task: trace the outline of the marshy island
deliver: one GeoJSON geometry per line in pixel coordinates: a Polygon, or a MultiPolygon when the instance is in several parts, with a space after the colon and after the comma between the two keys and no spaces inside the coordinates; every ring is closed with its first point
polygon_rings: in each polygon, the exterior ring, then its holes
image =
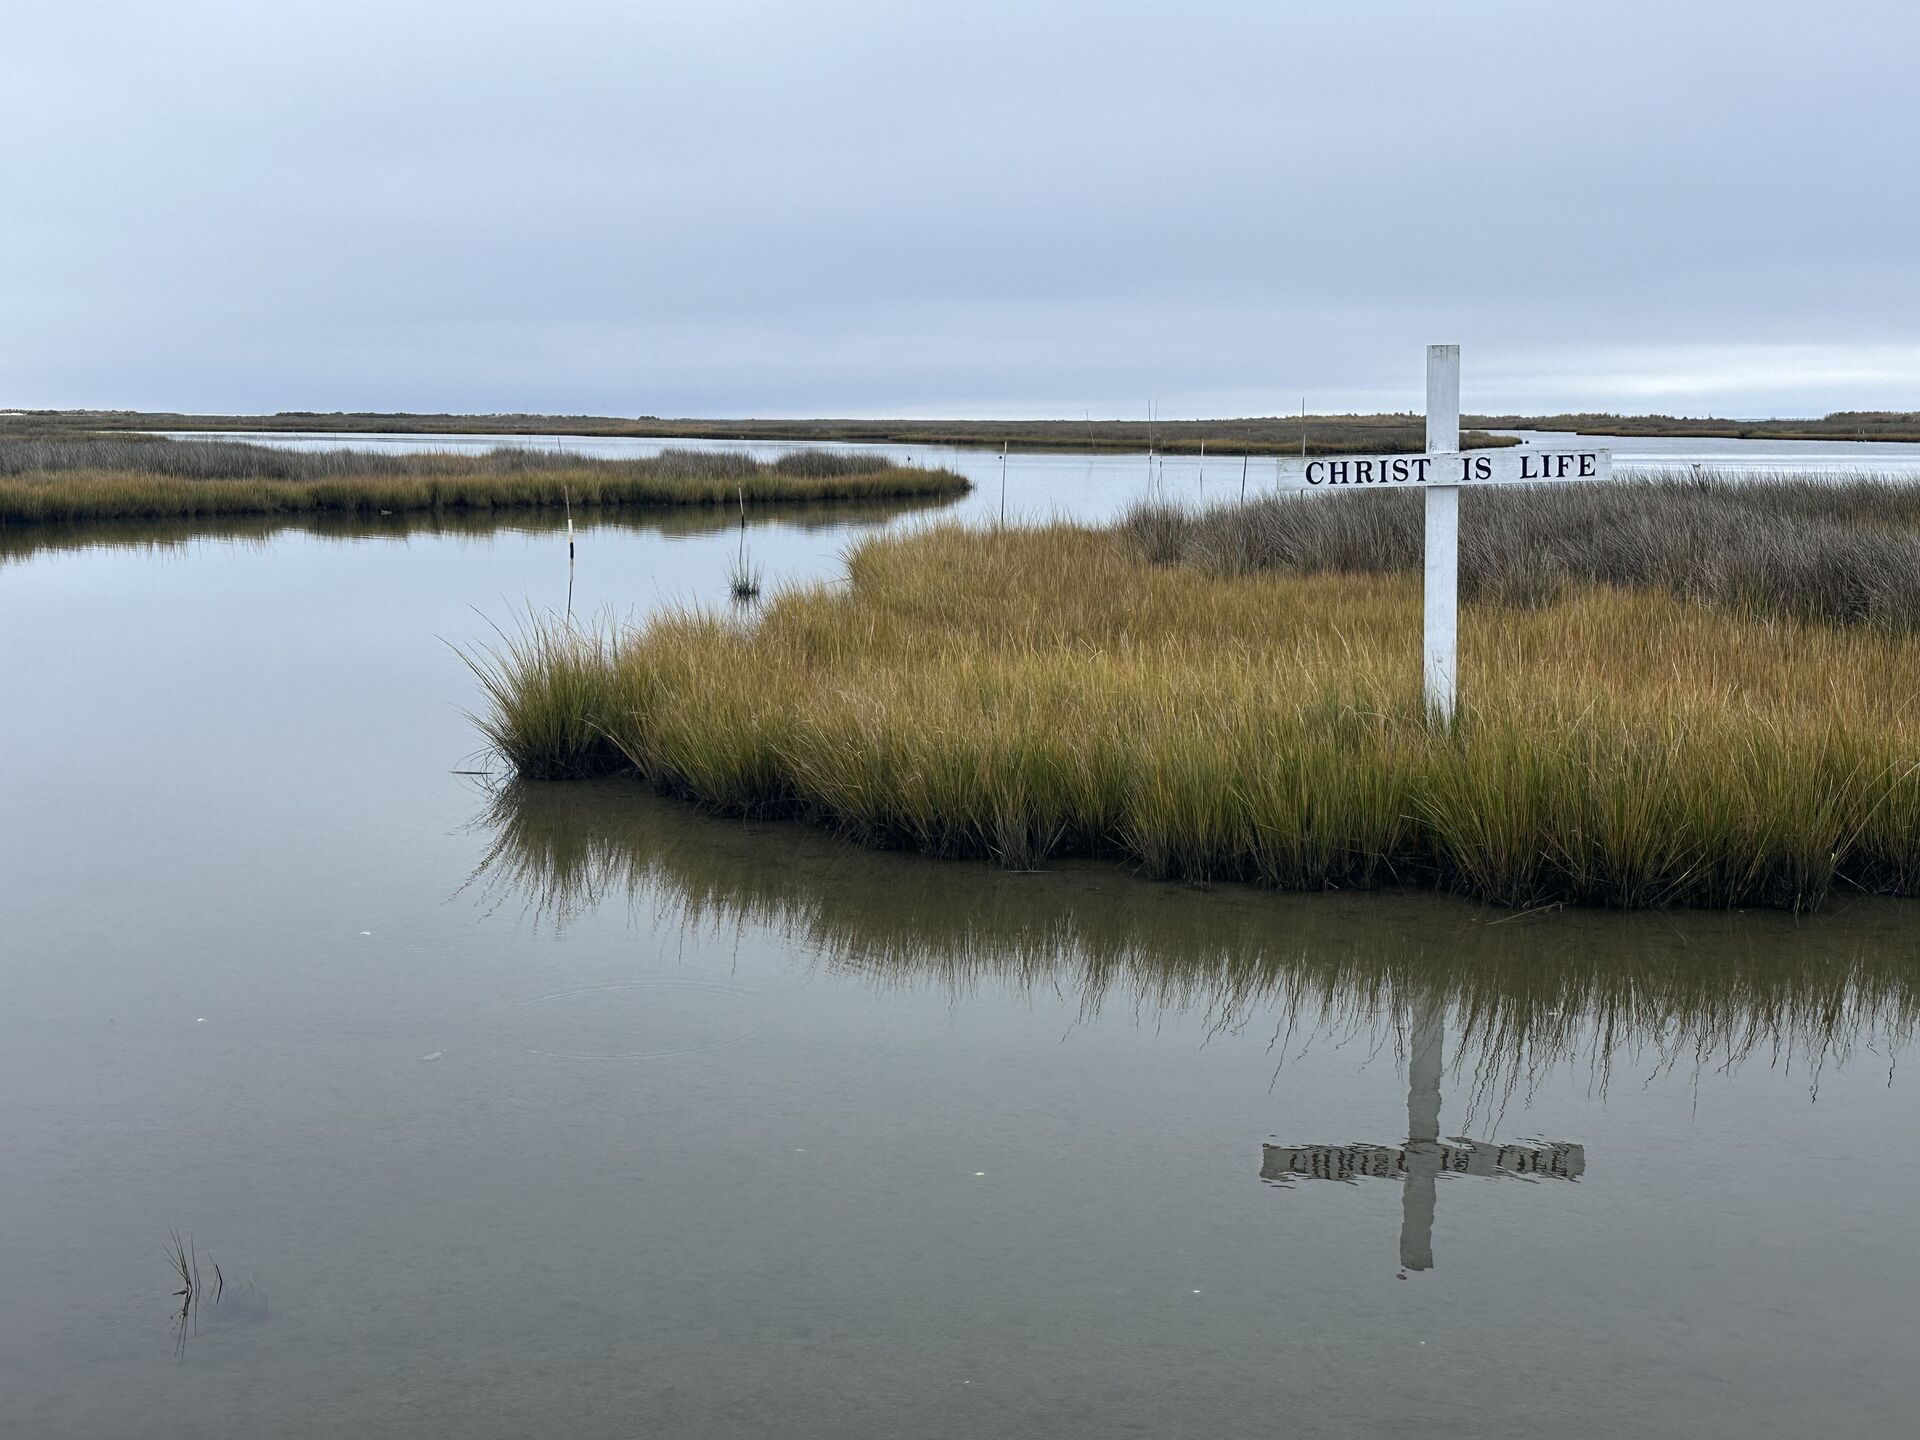
{"type": "Polygon", "coordinates": [[[53,523],[244,516],[385,515],[507,511],[716,506],[954,496],[966,492],[968,481],[946,469],[897,465],[875,454],[832,450],[796,450],[765,461],[743,452],[671,448],[645,458],[595,458],[557,449],[502,447],[471,455],[340,448],[306,451],[223,440],[183,441],[150,436],[0,437],[0,528],[53,523]]]}
{"type": "Polygon", "coordinates": [[[1467,493],[1461,511],[1463,709],[1451,727],[1430,724],[1419,691],[1421,513],[1416,495],[1278,495],[1202,510],[1141,502],[1114,525],[936,526],[867,539],[849,554],[846,583],[786,591],[749,614],[676,610],[621,631],[542,622],[474,661],[486,688],[481,728],[520,779],[629,775],[722,812],[810,820],[865,843],[1029,868],[1061,856],[1111,857],[1157,878],[1303,889],[1421,884],[1503,904],[1813,908],[1837,889],[1892,895],[1920,892],[1920,637],[1920,488],[1886,478],[1737,480],[1707,475],[1467,493]]]}

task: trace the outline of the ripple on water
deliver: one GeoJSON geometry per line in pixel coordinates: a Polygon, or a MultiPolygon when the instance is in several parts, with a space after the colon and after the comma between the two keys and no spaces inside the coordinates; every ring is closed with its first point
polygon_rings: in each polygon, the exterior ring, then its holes
{"type": "Polygon", "coordinates": [[[756,992],[746,987],[705,980],[674,978],[604,984],[571,989],[522,1001],[514,1010],[511,1022],[513,1043],[527,1053],[545,1058],[572,1060],[638,1060],[663,1059],[711,1050],[749,1038],[765,1027],[756,992]]]}

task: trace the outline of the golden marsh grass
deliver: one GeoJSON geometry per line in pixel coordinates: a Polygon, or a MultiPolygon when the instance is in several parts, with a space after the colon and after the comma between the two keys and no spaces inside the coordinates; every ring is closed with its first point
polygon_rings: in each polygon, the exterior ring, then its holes
{"type": "Polygon", "coordinates": [[[1121,858],[1156,877],[1301,888],[1430,883],[1499,903],[1814,907],[1837,885],[1899,895],[1920,889],[1920,730],[1914,707],[1920,644],[1899,631],[1731,611],[1659,590],[1568,581],[1545,604],[1469,604],[1462,626],[1463,717],[1451,733],[1428,728],[1417,691],[1420,610],[1417,575],[1207,571],[1148,563],[1126,533],[1063,525],[980,531],[948,526],[865,542],[850,555],[848,584],[776,594],[751,621],[683,611],[616,635],[539,624],[475,663],[485,685],[484,733],[522,778],[630,772],[722,811],[808,818],[864,842],[1027,867],[1070,853],[1121,858]]]}
{"type": "Polygon", "coordinates": [[[375,453],[347,450],[296,452],[236,443],[151,440],[15,440],[0,443],[0,527],[126,519],[164,519],[209,516],[387,515],[575,508],[650,507],[877,500],[964,494],[970,484],[949,470],[893,465],[880,456],[832,451],[798,451],[767,462],[738,452],[672,450],[641,459],[596,459],[558,451],[498,449],[480,455],[375,453]]]}

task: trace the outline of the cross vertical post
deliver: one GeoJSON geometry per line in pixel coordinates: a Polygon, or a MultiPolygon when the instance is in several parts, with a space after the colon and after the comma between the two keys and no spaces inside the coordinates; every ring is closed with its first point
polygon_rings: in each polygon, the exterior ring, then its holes
{"type": "MultiPolygon", "coordinates": [[[[1458,485],[1430,484],[1425,493],[1423,681],[1424,700],[1430,718],[1444,724],[1452,722],[1456,699],[1458,606],[1458,485]]],[[[1459,450],[1459,399],[1460,347],[1456,344],[1427,347],[1427,418],[1426,451],[1429,456],[1456,455],[1459,450]]]]}
{"type": "Polygon", "coordinates": [[[1400,1263],[1404,1270],[1425,1271],[1433,1269],[1432,1235],[1436,1204],[1436,1181],[1443,1162],[1439,1140],[1440,1088],[1443,1066],[1444,1007],[1431,989],[1419,996],[1410,1010],[1410,1028],[1408,1122],[1409,1138],[1405,1153],[1400,1263]]]}
{"type": "Polygon", "coordinates": [[[1464,485],[1533,485],[1551,482],[1606,482],[1612,478],[1612,451],[1605,449],[1539,449],[1525,445],[1460,453],[1460,346],[1445,344],[1427,346],[1426,446],[1423,458],[1397,454],[1309,458],[1304,451],[1297,460],[1276,458],[1276,486],[1290,474],[1304,491],[1351,486],[1377,491],[1415,485],[1424,490],[1424,538],[1422,692],[1427,719],[1434,727],[1451,727],[1457,713],[1459,580],[1458,543],[1459,490],[1464,485]]]}

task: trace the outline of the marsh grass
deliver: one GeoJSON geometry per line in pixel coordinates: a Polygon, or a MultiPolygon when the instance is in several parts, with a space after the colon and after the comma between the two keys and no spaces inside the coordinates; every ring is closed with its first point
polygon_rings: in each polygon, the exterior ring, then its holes
{"type": "Polygon", "coordinates": [[[1497,429],[1579,433],[1595,435],[1652,437],[1729,438],[1769,440],[1920,442],[1920,412],[1842,411],[1816,418],[1748,420],[1657,415],[1619,415],[1603,413],[1564,413],[1550,416],[1480,415],[1463,417],[1463,423],[1497,429]]]}
{"type": "MultiPolygon", "coordinates": [[[[1527,605],[1545,604],[1579,583],[1656,587],[1681,597],[1754,612],[1906,629],[1920,622],[1920,484],[1889,478],[1809,475],[1773,480],[1741,480],[1705,473],[1656,475],[1604,485],[1545,485],[1511,489],[1466,487],[1461,502],[1460,573],[1463,599],[1527,605]]],[[[1224,576],[1274,570],[1287,573],[1410,573],[1420,571],[1424,544],[1422,495],[1404,492],[1358,494],[1331,492],[1276,495],[1207,511],[1144,503],[1129,511],[1121,527],[1146,557],[1159,564],[1183,564],[1224,576]]]]}
{"type": "Polygon", "coordinates": [[[1920,643],[1903,632],[1713,609],[1661,589],[1567,581],[1548,604],[1467,606],[1462,630],[1465,713],[1452,731],[1427,726],[1417,689],[1420,613],[1417,576],[1370,573],[1215,572],[1143,562],[1133,533],[1055,526],[978,531],[951,526],[865,542],[850,555],[848,585],[779,594],[750,621],[683,610],[620,634],[536,622],[474,661],[485,688],[480,728],[514,772],[529,780],[629,772],[721,811],[809,819],[865,843],[1030,868],[1065,854],[1116,857],[1155,877],[1313,889],[1426,883],[1517,908],[1548,904],[1814,907],[1837,885],[1894,895],[1920,893],[1920,722],[1914,710],[1920,643]]]}
{"type": "Polygon", "coordinates": [[[880,473],[894,468],[885,457],[859,451],[799,450],[766,462],[742,451],[669,448],[652,457],[606,459],[583,456],[562,448],[498,447],[475,453],[338,448],[301,450],[236,441],[98,437],[86,438],[0,439],[0,475],[108,471],[198,479],[324,480],[346,476],[435,478],[451,474],[509,476],[590,469],[614,474],[655,472],[736,482],[770,472],[797,478],[826,478],[880,473]]]}
{"type": "Polygon", "coordinates": [[[249,515],[346,514],[369,516],[423,512],[508,511],[547,507],[688,506],[718,507],[733,502],[861,501],[964,494],[969,484],[951,471],[891,464],[881,456],[839,451],[800,451],[767,462],[739,452],[672,450],[641,459],[594,459],[559,451],[500,448],[479,455],[395,454],[348,450],[297,452],[233,442],[99,439],[0,440],[0,527],[113,519],[249,515]]]}

